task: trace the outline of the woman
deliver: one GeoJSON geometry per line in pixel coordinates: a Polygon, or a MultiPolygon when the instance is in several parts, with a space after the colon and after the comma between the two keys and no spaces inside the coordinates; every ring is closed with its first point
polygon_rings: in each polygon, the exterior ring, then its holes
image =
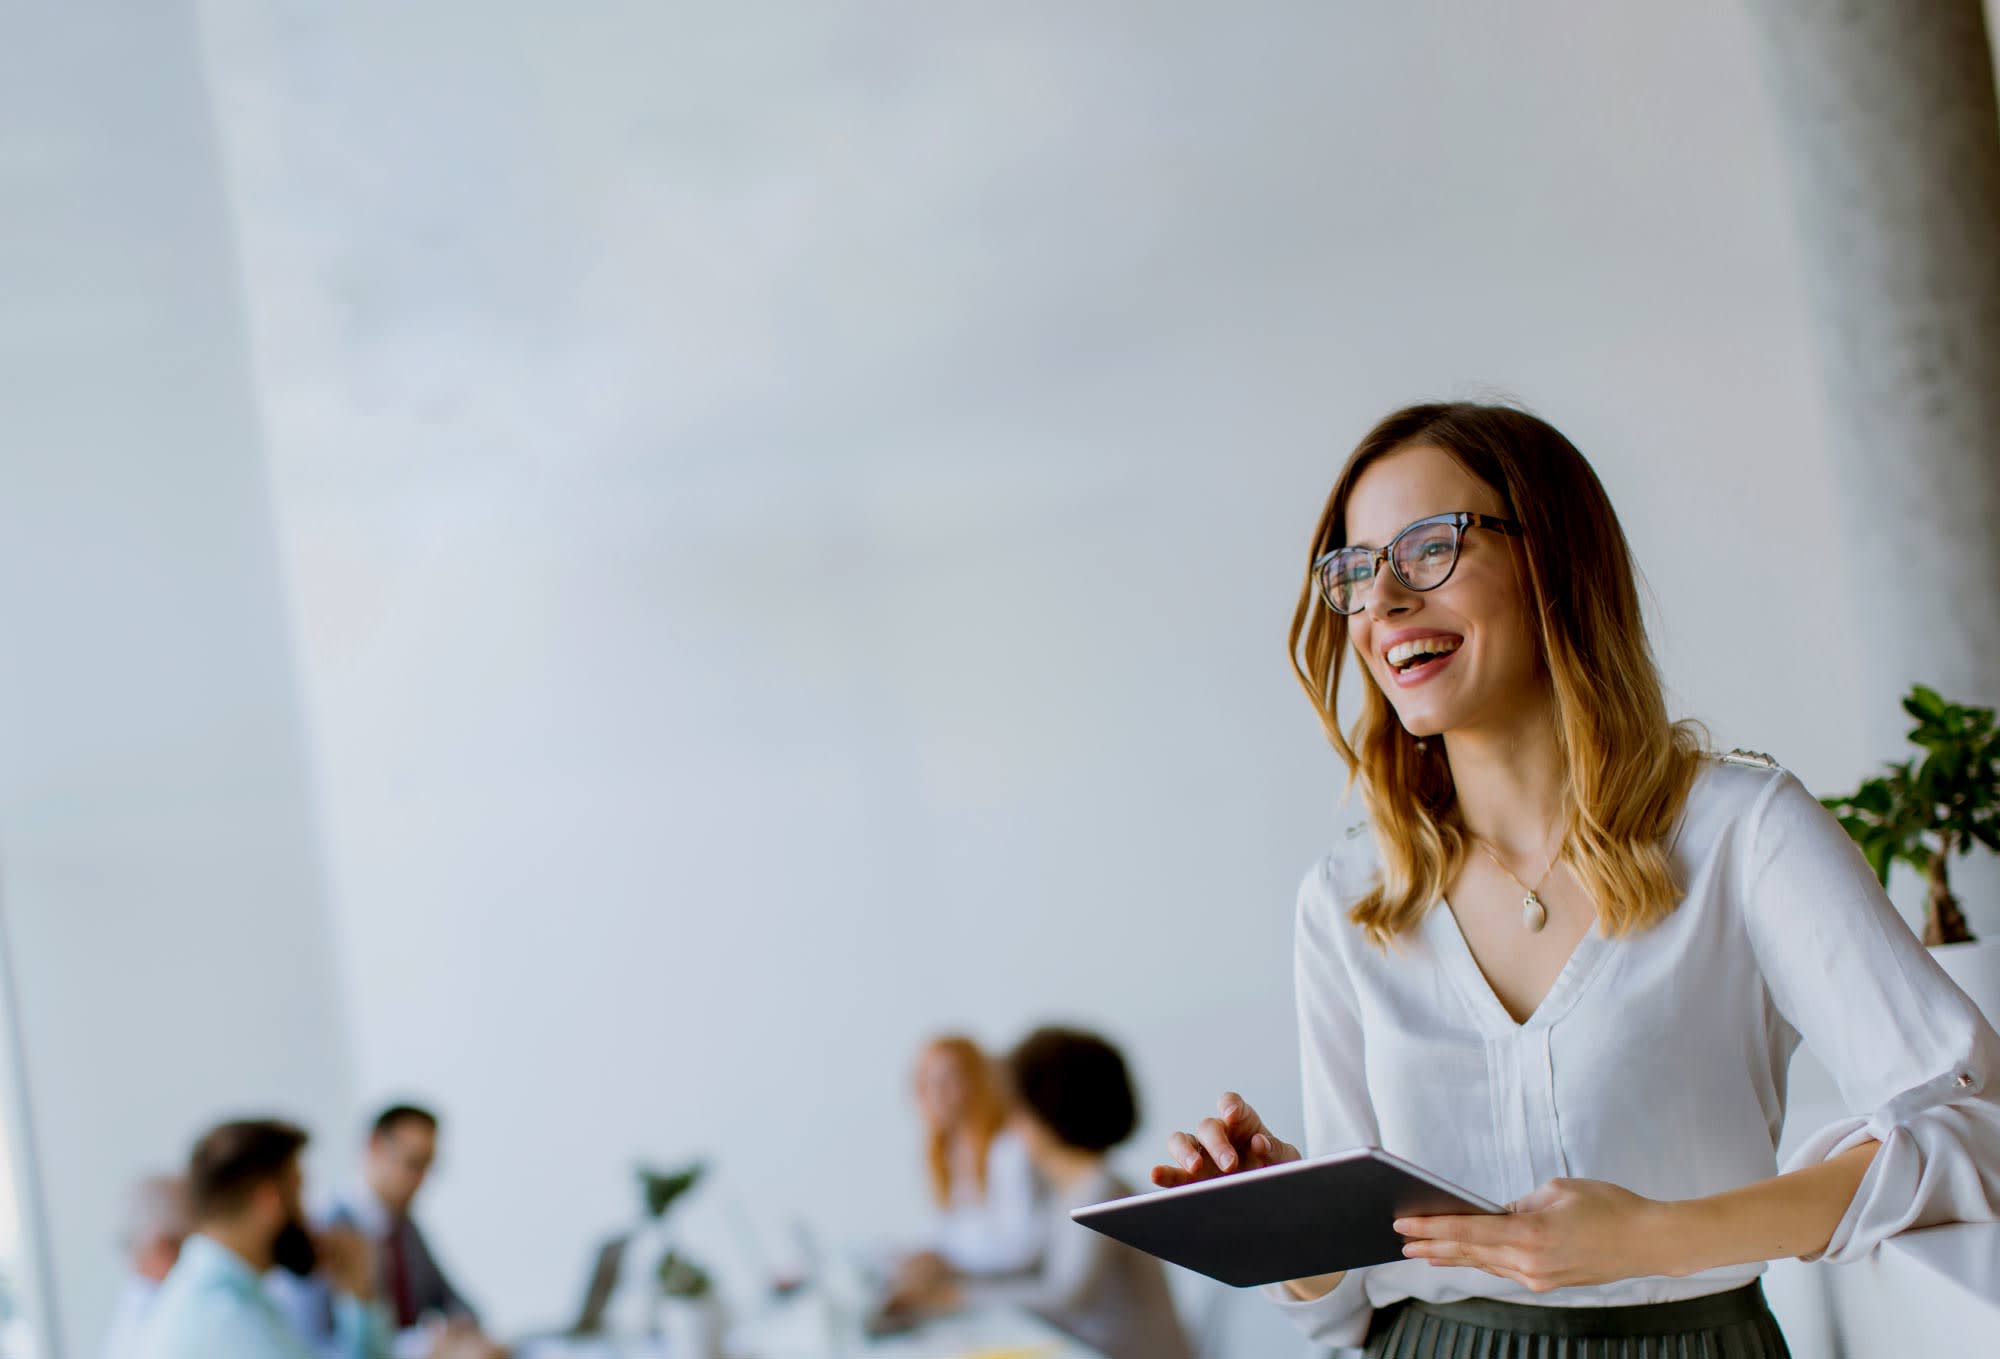
{"type": "Polygon", "coordinates": [[[901,1295],[920,1291],[952,1275],[980,1276],[1014,1274],[1030,1269],[1040,1255],[1042,1240],[1040,1191],[1025,1145],[1007,1129],[1008,1104],[988,1058],[968,1037],[949,1035],[932,1040],[920,1053],[915,1072],[915,1096],[925,1133],[927,1174],[935,1209],[929,1248],[905,1260],[899,1268],[894,1291],[901,1295]]]}
{"type": "Polygon", "coordinates": [[[913,1300],[916,1305],[950,1307],[968,1301],[1026,1308],[1109,1359],[1192,1359],[1160,1264],[1156,1259],[1069,1221],[1069,1210],[1132,1193],[1106,1166],[1106,1153],[1130,1136],[1137,1123],[1137,1104],[1122,1055],[1101,1037],[1070,1029],[1045,1027],[1029,1035],[1007,1058],[1007,1073],[1017,1099],[1012,1125],[1051,1191],[1047,1209],[1046,1253],[1038,1269],[1023,1277],[946,1283],[913,1300]]]}
{"type": "MultiPolygon", "coordinates": [[[[1701,1334],[1720,1356],[1786,1354],[1755,1277],[1773,1257],[1856,1259],[1894,1231],[1937,1221],[2000,1217],[2000,1105],[1990,1090],[2000,1039],[1915,940],[1838,824],[1793,777],[1759,757],[1708,758],[1687,725],[1670,723],[1644,630],[1628,546],[1601,486],[1578,450],[1542,420],[1513,409],[1458,403],[1396,411],[1364,438],[1337,479],[1319,522],[1291,636],[1295,668],[1368,813],[1306,877],[1298,903],[1295,968],[1309,1149],[1379,1145],[1513,1209],[1506,1217],[1423,1216],[1397,1222],[1408,1260],[1285,1284],[1271,1290],[1314,1338],[1387,1355],[1513,1351],[1549,1337],[1601,1336],[1605,1355],[1656,1353],[1662,1336],[1701,1334]],[[1837,1076],[1853,1116],[1819,1130],[1778,1175],[1787,1062],[1802,1038],[1837,1076]],[[1365,677],[1350,740],[1335,717],[1348,648],[1365,677]]],[[[1168,1186],[1299,1157],[1240,1097],[1225,1094],[1216,1117],[1173,1137],[1154,1182],[1168,1186]]]]}

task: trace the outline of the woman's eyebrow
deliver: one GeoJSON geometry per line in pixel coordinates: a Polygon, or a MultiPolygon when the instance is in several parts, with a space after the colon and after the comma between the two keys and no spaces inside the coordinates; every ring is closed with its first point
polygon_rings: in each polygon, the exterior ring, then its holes
{"type": "MultiPolygon", "coordinates": [[[[1380,544],[1350,538],[1344,545],[1351,547],[1363,547],[1372,549],[1377,548],[1380,544]]],[[[1408,525],[1403,525],[1391,531],[1383,541],[1390,541],[1408,525]]]]}

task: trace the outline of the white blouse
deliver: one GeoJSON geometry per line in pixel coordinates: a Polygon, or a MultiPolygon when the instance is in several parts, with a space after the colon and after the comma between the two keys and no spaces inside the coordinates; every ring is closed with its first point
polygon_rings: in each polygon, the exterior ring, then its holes
{"type": "Polygon", "coordinates": [[[993,1136],[986,1155],[986,1181],[984,1193],[971,1180],[953,1181],[949,1204],[937,1211],[933,1222],[931,1245],[961,1274],[976,1276],[1015,1274],[1032,1268],[1040,1258],[1046,1241],[1042,1189],[1023,1142],[1004,1128],[993,1136]]]}
{"type": "MultiPolygon", "coordinates": [[[[1802,1038],[1836,1078],[1851,1115],[1817,1131],[1784,1169],[1825,1160],[1871,1138],[1882,1144],[1822,1256],[1844,1263],[1902,1229],[1944,1221],[2000,1219],[2000,1100],[1988,1087],[2000,1065],[2000,1037],[1917,941],[1840,825],[1789,772],[1706,760],[1695,779],[1672,843],[1672,865],[1686,895],[1672,914],[1646,932],[1612,940],[1591,926],[1535,1013],[1517,1025],[1488,985],[1443,900],[1384,955],[1345,917],[1379,874],[1378,849],[1364,822],[1306,877],[1297,906],[1296,973],[1308,1155],[1376,1144],[1498,1203],[1516,1200],[1552,1177],[1600,1178],[1657,1200],[1703,1197],[1775,1176],[1789,1060],[1802,1038]]],[[[1549,1306],[1606,1306],[1674,1300],[1739,1287],[1765,1270],[1762,1263],[1724,1266],[1681,1278],[1653,1276],[1539,1294],[1485,1271],[1407,1260],[1351,1271],[1331,1294],[1306,1303],[1275,1287],[1268,1292],[1316,1342],[1360,1344],[1372,1309],[1409,1297],[1439,1302],[1481,1296],[1549,1306]]]]}

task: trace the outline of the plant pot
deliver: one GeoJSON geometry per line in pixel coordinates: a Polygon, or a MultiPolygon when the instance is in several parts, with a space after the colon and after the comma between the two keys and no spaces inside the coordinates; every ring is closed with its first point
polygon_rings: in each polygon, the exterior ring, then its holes
{"type": "Polygon", "coordinates": [[[667,1250],[665,1233],[661,1223],[642,1219],[627,1234],[616,1281],[604,1314],[604,1328],[611,1335],[631,1337],[651,1335],[655,1330],[657,1289],[653,1275],[654,1262],[667,1250]]]}
{"type": "Polygon", "coordinates": [[[722,1359],[723,1318],[718,1300],[710,1296],[701,1298],[662,1297],[658,1304],[659,1332],[665,1359],[722,1359]]]}
{"type": "Polygon", "coordinates": [[[1981,938],[1969,942],[1931,946],[1930,952],[1944,970],[1990,1022],[2000,1025],[2000,939],[1981,938]]]}

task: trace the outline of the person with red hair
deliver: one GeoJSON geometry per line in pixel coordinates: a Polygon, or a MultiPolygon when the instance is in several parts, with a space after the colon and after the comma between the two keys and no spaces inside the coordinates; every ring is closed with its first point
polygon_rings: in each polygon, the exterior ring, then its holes
{"type": "Polygon", "coordinates": [[[971,1038],[951,1033],[932,1040],[920,1051],[914,1073],[914,1094],[924,1129],[926,1172],[933,1204],[933,1219],[926,1248],[905,1259],[897,1270],[893,1293],[903,1297],[925,1292],[952,1277],[985,1277],[1018,1274],[1033,1268],[1042,1253],[1042,1189],[1021,1139],[1007,1128],[1010,1104],[991,1060],[971,1038]]]}

